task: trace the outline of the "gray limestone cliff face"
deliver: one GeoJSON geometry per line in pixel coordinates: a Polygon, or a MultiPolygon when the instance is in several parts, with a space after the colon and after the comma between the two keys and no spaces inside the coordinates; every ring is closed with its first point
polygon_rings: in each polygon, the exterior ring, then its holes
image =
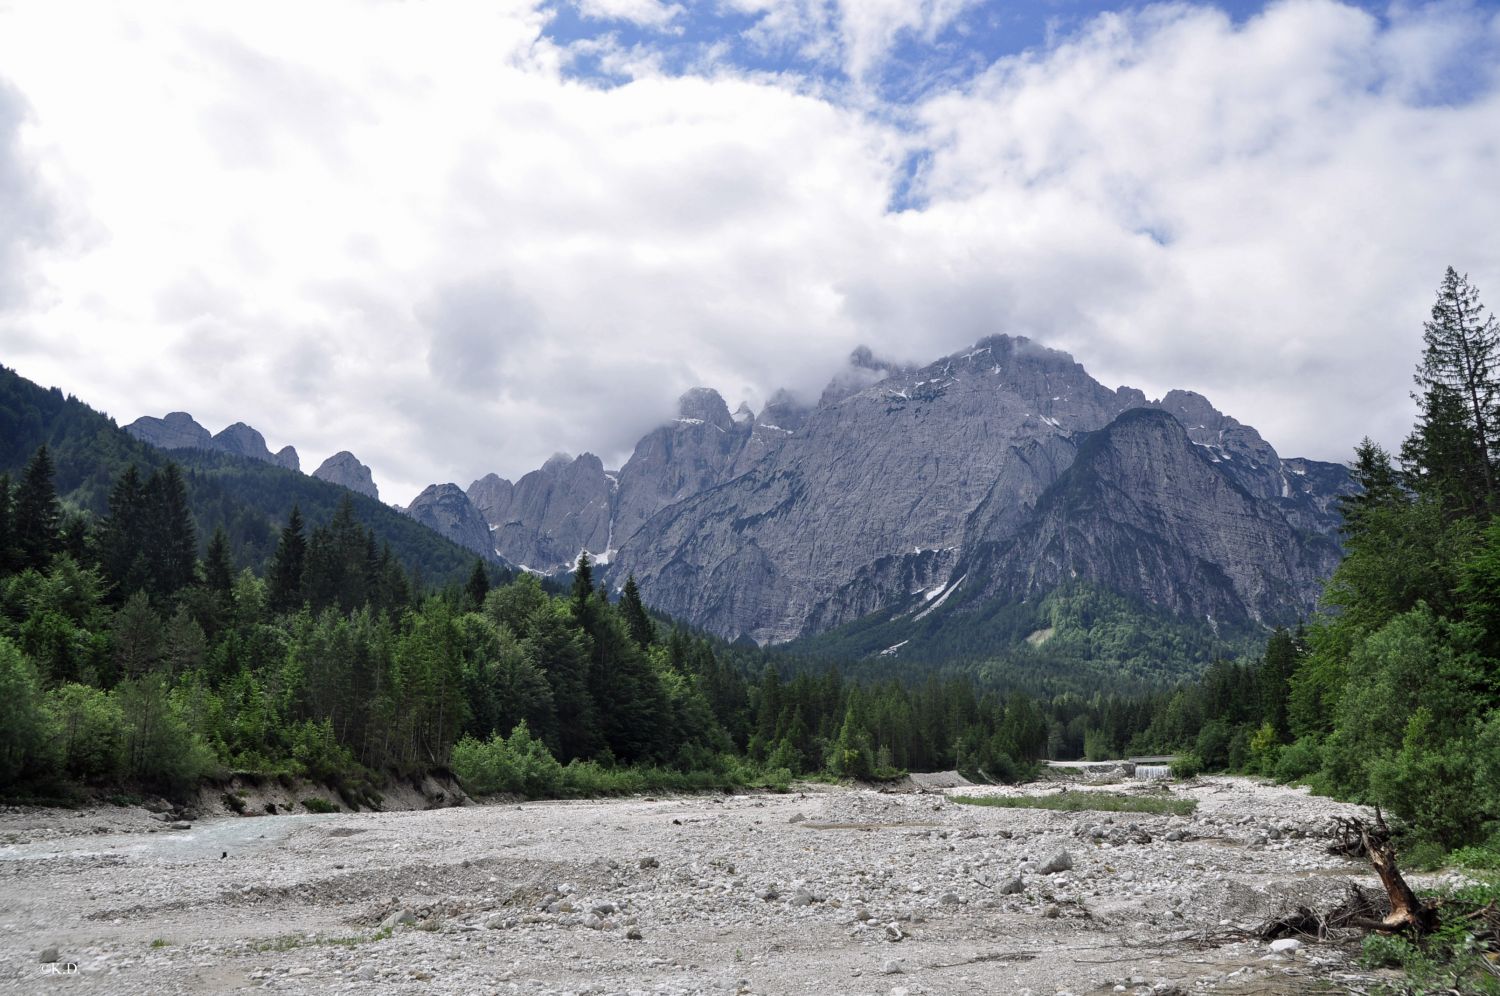
{"type": "Polygon", "coordinates": [[[679,399],[677,419],[648,433],[637,445],[631,457],[620,470],[614,509],[614,534],[618,541],[628,540],[644,522],[661,509],[717,485],[732,476],[737,458],[754,431],[751,418],[733,418],[719,393],[706,388],[694,388],[679,399]]]}
{"type": "Polygon", "coordinates": [[[598,457],[587,453],[573,459],[559,453],[538,470],[525,475],[513,485],[494,474],[473,483],[470,489],[491,528],[494,547],[509,562],[545,572],[570,569],[584,549],[606,562],[611,548],[612,483],[598,457]]]}
{"type": "Polygon", "coordinates": [[[288,470],[300,472],[300,458],[294,447],[287,445],[277,452],[273,457],[271,462],[288,470]]]}
{"type": "Polygon", "coordinates": [[[262,435],[252,427],[240,421],[213,435],[186,412],[173,412],[161,419],[144,415],[125,427],[127,432],[146,443],[166,450],[192,448],[223,452],[258,460],[294,471],[300,471],[300,460],[293,446],[284,447],[274,455],[270,452],[262,435]]]}
{"type": "Polygon", "coordinates": [[[782,447],[803,425],[813,410],[811,406],[800,403],[785,390],[775,393],[762,410],[749,424],[750,434],[744,441],[727,478],[737,477],[782,447]]]}
{"type": "Polygon", "coordinates": [[[1314,608],[1322,582],[1337,564],[1338,550],[1327,537],[1304,537],[1274,504],[1252,494],[1208,451],[1191,440],[1191,431],[1164,411],[1133,409],[1081,442],[1076,459],[1037,503],[1034,512],[1005,535],[971,537],[971,549],[954,571],[964,577],[968,596],[1018,601],[1078,580],[1119,592],[1181,616],[1225,622],[1293,623],[1314,608]]]}
{"type": "Polygon", "coordinates": [[[273,455],[260,432],[243,422],[236,422],[213,436],[215,447],[221,451],[247,457],[295,471],[300,471],[300,461],[294,448],[288,446],[273,455]]]}
{"type": "Polygon", "coordinates": [[[634,572],[650,604],[729,638],[747,635],[760,643],[790,639],[816,625],[825,626],[907,597],[910,583],[932,583],[931,570],[878,564],[884,558],[947,552],[962,547],[967,520],[1000,478],[1016,478],[1018,492],[1040,494],[1060,470],[1054,463],[1027,461],[1023,455],[1050,438],[1103,427],[1120,411],[1121,397],[1092,380],[1072,358],[1022,339],[998,336],[920,370],[900,373],[815,409],[781,447],[731,481],[664,508],[623,544],[611,578],[634,572]],[[839,590],[863,577],[858,599],[839,605],[839,590]]]}
{"type": "Polygon", "coordinates": [[[149,445],[168,450],[190,448],[211,450],[216,448],[210,432],[185,412],[171,412],[161,419],[145,415],[124,427],[126,432],[149,445]]]}
{"type": "Polygon", "coordinates": [[[458,544],[488,559],[495,559],[495,550],[491,541],[489,527],[482,516],[469,500],[464,491],[455,484],[430,485],[415,498],[405,511],[412,518],[458,544]]]}
{"type": "MultiPolygon", "coordinates": [[[[1069,356],[1019,338],[997,336],[919,370],[883,366],[865,353],[810,411],[781,398],[783,410],[761,412],[724,479],[659,508],[626,536],[608,575],[613,584],[634,572],[649,604],[726,637],[776,642],[842,625],[871,612],[949,590],[971,568],[980,572],[975,582],[1009,592],[1009,574],[988,578],[996,549],[1029,529],[1041,528],[1038,507],[1073,465],[1083,443],[1127,411],[1154,409],[1179,430],[1172,472],[1212,471],[1180,494],[1172,477],[1160,492],[1142,491],[1139,501],[1158,504],[1185,522],[1194,503],[1227,501],[1239,511],[1182,527],[1219,530],[1227,546],[1217,553],[1193,547],[1203,536],[1176,536],[1165,522],[1147,570],[1174,568],[1169,591],[1155,592],[1152,577],[1133,582],[1128,571],[1106,572],[1122,593],[1159,602],[1170,611],[1193,611],[1210,604],[1227,618],[1280,620],[1303,612],[1338,556],[1329,535],[1338,521],[1333,495],[1348,482],[1343,468],[1311,461],[1283,461],[1255,430],[1223,415],[1199,395],[1176,391],[1153,403],[1135,388],[1106,389],[1069,356]],[[747,457],[771,425],[781,429],[777,443],[747,457]],[[975,567],[980,549],[988,550],[985,568],[975,567]],[[1281,543],[1289,552],[1263,552],[1281,543]]],[[[1081,534],[1056,525],[1069,538],[1096,530],[1093,543],[1102,550],[1127,532],[1108,516],[1091,521],[1080,509],[1081,534]]],[[[1161,443],[1128,450],[1152,467],[1167,467],[1161,443]]]]}
{"type": "Polygon", "coordinates": [[[1194,392],[1175,390],[1149,405],[1171,413],[1182,424],[1190,439],[1204,449],[1219,468],[1257,498],[1274,503],[1296,528],[1323,533],[1335,533],[1341,521],[1335,502],[1339,495],[1351,493],[1355,485],[1342,465],[1298,458],[1284,459],[1255,429],[1221,413],[1204,397],[1194,392]]]}
{"type": "Polygon", "coordinates": [[[508,514],[514,491],[514,485],[510,481],[492,473],[473,482],[466,492],[470,500],[492,527],[505,522],[508,514]]]}
{"type": "Polygon", "coordinates": [[[313,473],[313,477],[335,484],[377,500],[379,496],[370,468],[363,464],[349,451],[340,451],[326,459],[313,473]]]}

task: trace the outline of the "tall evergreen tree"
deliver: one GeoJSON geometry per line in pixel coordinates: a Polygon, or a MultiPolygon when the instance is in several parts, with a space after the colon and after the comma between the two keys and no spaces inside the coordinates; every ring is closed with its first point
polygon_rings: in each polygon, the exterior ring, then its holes
{"type": "Polygon", "coordinates": [[[593,585],[592,564],[587,551],[582,551],[577,561],[572,588],[572,597],[576,609],[581,609],[593,594],[593,585]]]}
{"type": "Polygon", "coordinates": [[[0,578],[11,571],[14,562],[12,501],[12,489],[9,474],[0,474],[0,578]]]}
{"type": "Polygon", "coordinates": [[[44,570],[59,549],[61,508],[55,491],[53,463],[47,447],[43,444],[36,452],[26,467],[14,500],[13,529],[18,568],[44,570]]]}
{"type": "Polygon", "coordinates": [[[1500,362],[1500,325],[1492,314],[1486,316],[1476,288],[1449,266],[1445,273],[1428,321],[1424,323],[1424,353],[1415,377],[1419,392],[1413,395],[1423,409],[1423,420],[1416,433],[1421,436],[1429,430],[1444,436],[1459,430],[1467,437],[1467,446],[1448,439],[1428,457],[1460,461],[1460,468],[1419,467],[1424,475],[1454,476],[1481,482],[1483,507],[1493,507],[1496,491],[1492,462],[1497,452],[1497,427],[1500,423],[1500,374],[1495,365],[1500,362]]]}
{"type": "Polygon", "coordinates": [[[300,508],[294,505],[279,538],[278,545],[267,574],[268,599],[271,610],[278,613],[294,611],[303,604],[303,579],[305,568],[307,545],[303,530],[304,526],[300,508]]]}
{"type": "Polygon", "coordinates": [[[633,573],[628,576],[622,591],[620,607],[633,639],[643,650],[657,641],[654,625],[648,615],[640,597],[633,573]]]}
{"type": "Polygon", "coordinates": [[[474,568],[466,585],[466,590],[471,608],[476,611],[482,608],[486,597],[491,588],[485,565],[481,559],[476,559],[474,568]]]}
{"type": "Polygon", "coordinates": [[[146,496],[145,485],[135,464],[131,464],[117,479],[111,490],[109,498],[109,514],[102,524],[98,535],[98,557],[103,574],[113,585],[113,595],[118,602],[147,585],[149,569],[146,557],[146,496]]]}
{"type": "Polygon", "coordinates": [[[174,463],[168,463],[164,468],[154,473],[147,482],[148,514],[147,554],[151,564],[151,583],[158,594],[171,594],[195,582],[197,562],[197,535],[188,500],[186,485],[180,468],[174,463]]]}
{"type": "Polygon", "coordinates": [[[234,581],[234,569],[229,548],[228,538],[222,528],[216,528],[209,543],[204,563],[204,573],[206,586],[211,590],[227,597],[232,596],[234,581]]]}

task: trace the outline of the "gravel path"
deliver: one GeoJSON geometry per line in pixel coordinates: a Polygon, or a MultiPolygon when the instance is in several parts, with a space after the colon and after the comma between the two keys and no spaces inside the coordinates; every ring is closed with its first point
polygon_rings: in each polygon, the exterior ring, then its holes
{"type": "Polygon", "coordinates": [[[959,806],[944,795],[825,789],[782,795],[479,806],[418,812],[221,818],[173,832],[141,810],[11,810],[0,817],[0,992],[199,993],[263,989],[289,993],[705,993],[947,994],[1219,991],[1293,994],[1316,983],[1339,990],[1358,977],[1349,942],[1309,943],[1288,954],[1235,934],[1294,904],[1329,904],[1349,881],[1374,882],[1362,866],[1325,855],[1317,833],[1344,806],[1291,789],[1217,777],[1174,792],[1200,801],[1192,818],[959,806]]]}

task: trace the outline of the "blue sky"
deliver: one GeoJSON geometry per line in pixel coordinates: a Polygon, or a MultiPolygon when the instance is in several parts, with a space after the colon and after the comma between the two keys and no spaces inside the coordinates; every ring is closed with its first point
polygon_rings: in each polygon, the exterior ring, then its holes
{"type": "Polygon", "coordinates": [[[758,408],[780,387],[813,400],[859,345],[901,362],[929,362],[993,333],[1021,334],[1067,351],[1108,386],[1197,390],[1287,454],[1342,460],[1366,433],[1394,449],[1411,425],[1409,390],[1424,316],[1446,265],[1466,271],[1492,307],[1500,294],[1500,3],[1312,0],[1212,5],[942,0],[530,0],[454,5],[358,0],[276,1],[235,8],[177,0],[74,17],[66,4],[0,3],[0,362],[94,402],[121,420],[187,409],[212,430],[243,419],[312,465],[346,448],[372,467],[383,496],[405,501],[429,483],[523,474],[557,451],[594,451],[611,467],[695,385],[758,408]]]}
{"type": "MultiPolygon", "coordinates": [[[[807,34],[768,41],[757,30],[769,16],[766,10],[746,11],[723,2],[701,2],[622,5],[611,11],[574,0],[551,0],[544,8],[551,17],[543,33],[565,49],[581,42],[611,42],[613,47],[646,49],[661,54],[664,68],[677,73],[695,72],[710,61],[753,72],[788,73],[836,86],[849,82],[837,47],[809,53],[807,34]],[[672,8],[675,12],[662,23],[644,23],[629,10],[672,8]]],[[[1049,48],[1067,40],[1101,14],[1147,6],[1080,0],[987,0],[954,5],[957,12],[930,35],[918,27],[902,29],[869,81],[882,99],[898,103],[911,101],[937,88],[963,82],[1001,58],[1049,48]]],[[[579,77],[607,85],[627,81],[628,76],[601,66],[598,56],[580,55],[569,69],[579,77]]],[[[1267,4],[1250,0],[1223,0],[1210,5],[1239,23],[1261,12],[1267,4]]],[[[835,4],[806,4],[814,13],[809,19],[825,31],[840,14],[835,4]]],[[[1358,0],[1350,4],[1383,19],[1387,4],[1358,0]]]]}

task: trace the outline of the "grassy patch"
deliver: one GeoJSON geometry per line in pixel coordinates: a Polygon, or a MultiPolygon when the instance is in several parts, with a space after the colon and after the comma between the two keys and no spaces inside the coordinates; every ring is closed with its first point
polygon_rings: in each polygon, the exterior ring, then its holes
{"type": "Polygon", "coordinates": [[[1096,811],[1165,814],[1187,816],[1194,812],[1197,804],[1195,800],[1166,798],[1151,796],[1132,796],[1116,793],[1066,791],[1043,796],[953,796],[952,801],[962,804],[993,807],[1042,809],[1067,812],[1096,811]]]}
{"type": "Polygon", "coordinates": [[[166,947],[172,944],[170,940],[163,938],[155,938],[150,944],[151,949],[157,949],[166,947]]]}
{"type": "Polygon", "coordinates": [[[359,945],[381,941],[391,937],[392,931],[387,928],[382,928],[369,935],[362,935],[327,937],[296,935],[284,935],[270,940],[258,942],[252,945],[253,949],[258,952],[282,952],[305,947],[354,947],[359,945]]]}
{"type": "Polygon", "coordinates": [[[1493,936],[1474,931],[1475,924],[1462,915],[1500,902],[1500,876],[1486,876],[1485,880],[1455,888],[1435,890],[1432,894],[1443,901],[1443,922],[1436,932],[1415,943],[1403,938],[1372,935],[1362,940],[1360,963],[1368,968],[1398,968],[1405,974],[1403,981],[1375,991],[1389,994],[1430,993],[1500,994],[1500,977],[1496,973],[1492,959],[1498,954],[1493,936]]]}
{"type": "Polygon", "coordinates": [[[339,808],[335,805],[319,797],[310,797],[301,800],[303,806],[308,812],[320,814],[326,814],[339,812],[339,808]]]}

